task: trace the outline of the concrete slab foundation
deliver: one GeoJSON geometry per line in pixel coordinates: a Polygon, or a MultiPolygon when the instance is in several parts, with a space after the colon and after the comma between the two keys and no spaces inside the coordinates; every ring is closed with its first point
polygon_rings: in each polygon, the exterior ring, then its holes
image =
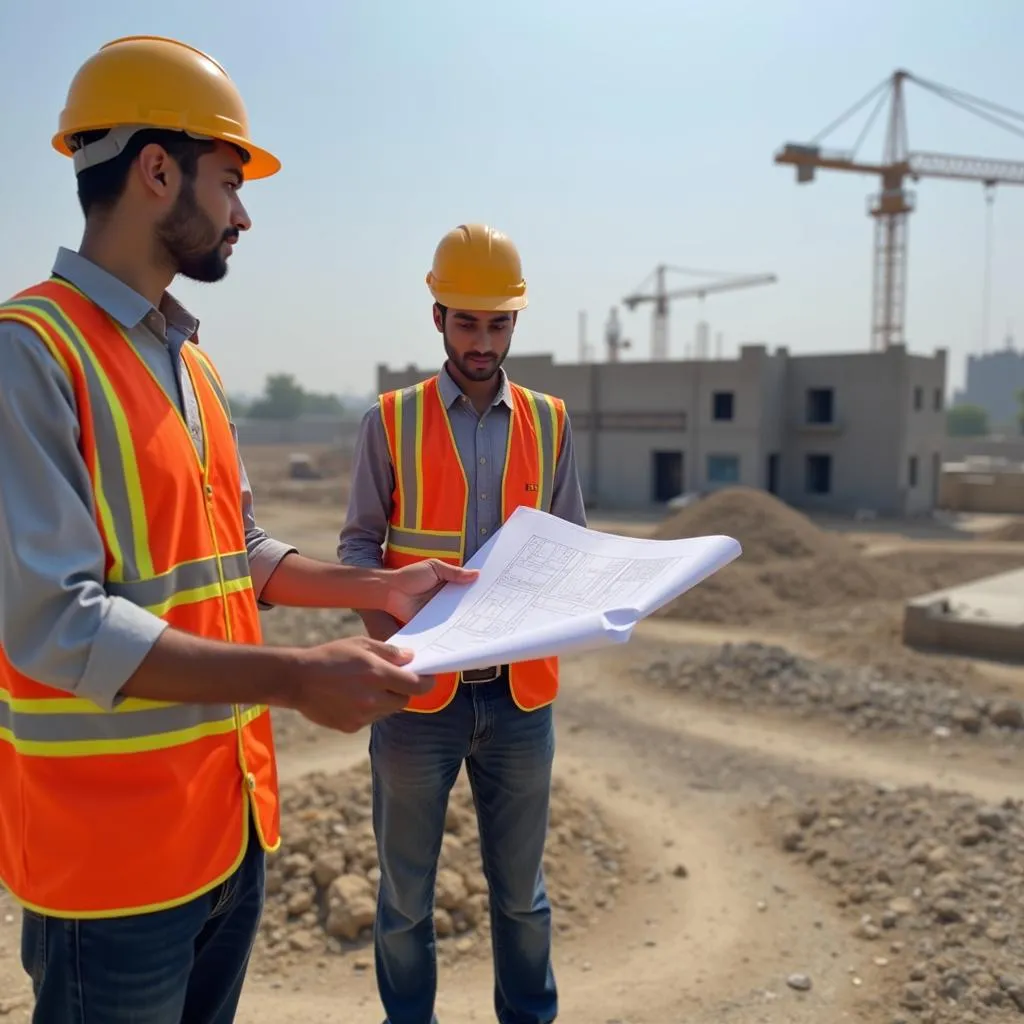
{"type": "Polygon", "coordinates": [[[1024,569],[997,574],[956,587],[937,591],[908,600],[905,606],[902,640],[909,646],[942,650],[959,655],[1024,662],[1024,569]]]}

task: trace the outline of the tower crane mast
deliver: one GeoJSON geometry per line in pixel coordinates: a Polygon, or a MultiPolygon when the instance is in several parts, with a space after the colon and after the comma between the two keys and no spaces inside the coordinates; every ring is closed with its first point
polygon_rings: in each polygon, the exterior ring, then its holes
{"type": "Polygon", "coordinates": [[[811,183],[819,169],[876,175],[881,185],[868,211],[875,220],[873,295],[871,349],[880,350],[905,340],[908,215],[915,209],[915,194],[906,187],[908,182],[928,178],[981,182],[985,187],[987,200],[996,184],[1024,185],[1024,162],[910,150],[909,144],[904,84],[910,82],[1011,132],[1024,137],[1024,114],[914,76],[905,70],[897,70],[807,144],[786,143],[775,155],[774,163],[794,165],[797,183],[811,183]],[[820,144],[822,139],[874,99],[876,103],[852,151],[825,151],[820,144]],[[888,98],[889,108],[883,155],[880,162],[857,160],[856,152],[888,98]]]}

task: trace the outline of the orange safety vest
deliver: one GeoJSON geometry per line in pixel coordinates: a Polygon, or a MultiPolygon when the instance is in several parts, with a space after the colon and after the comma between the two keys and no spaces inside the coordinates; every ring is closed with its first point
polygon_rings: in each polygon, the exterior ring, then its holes
{"type": "MultiPolygon", "coordinates": [[[[59,917],[116,917],[178,906],[223,882],[240,864],[249,841],[250,807],[261,845],[270,852],[279,846],[278,784],[269,708],[260,705],[188,704],[126,698],[112,711],[20,674],[0,647],[0,879],[24,907],[59,917]]],[[[91,478],[96,523],[106,551],[105,590],[140,605],[178,629],[214,639],[257,645],[262,639],[239,506],[240,478],[223,385],[216,370],[197,344],[184,345],[181,358],[194,386],[205,435],[205,465],[201,463],[185,421],[117,323],[74,286],[54,277],[0,304],[0,321],[16,321],[34,330],[73,386],[80,428],[79,448],[91,478]]]]}
{"type": "MultiPolygon", "coordinates": [[[[469,490],[465,469],[459,456],[436,376],[406,389],[385,393],[378,398],[395,477],[383,565],[396,569],[430,557],[456,565],[463,564],[469,490]]],[[[511,384],[512,404],[507,448],[501,488],[502,522],[521,504],[550,512],[555,468],[564,433],[565,407],[561,400],[511,384]]],[[[521,709],[531,711],[554,702],[558,691],[558,658],[554,657],[514,663],[508,667],[512,698],[521,709]]],[[[459,681],[458,673],[443,673],[428,693],[411,699],[407,710],[434,713],[446,707],[455,695],[459,681]]]]}

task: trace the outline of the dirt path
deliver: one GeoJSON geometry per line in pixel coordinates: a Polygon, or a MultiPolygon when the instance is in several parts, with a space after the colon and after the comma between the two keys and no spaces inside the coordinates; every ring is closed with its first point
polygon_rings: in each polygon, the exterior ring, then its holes
{"type": "MultiPolygon", "coordinates": [[[[781,716],[718,710],[632,682],[624,669],[642,652],[632,646],[569,661],[559,711],[558,771],[583,795],[597,796],[611,820],[627,833],[638,860],[649,864],[659,877],[624,890],[617,905],[615,936],[603,932],[558,940],[556,965],[563,995],[562,1021],[643,1023],[732,1021],[736,1024],[818,1024],[822,1019],[880,1021],[868,1008],[887,978],[850,935],[849,921],[838,916],[832,894],[819,890],[803,871],[769,844],[757,826],[753,808],[777,787],[800,786],[810,778],[849,777],[893,785],[930,785],[964,791],[992,801],[1021,792],[1019,774],[996,753],[963,744],[938,748],[931,743],[881,742],[781,716]],[[789,989],[784,980],[794,971],[814,978],[813,994],[804,996],[789,989]],[[690,877],[681,881],[670,872],[675,863],[684,863],[690,877]]],[[[365,954],[331,958],[286,983],[254,978],[247,991],[242,1022],[380,1022],[373,979],[365,954]]],[[[442,1022],[490,1021],[490,965],[484,961],[441,970],[439,1011],[442,1022]]],[[[365,758],[365,740],[325,737],[323,741],[282,754],[282,775],[291,778],[311,770],[338,770],[365,758]]]]}
{"type": "MultiPolygon", "coordinates": [[[[823,899],[810,891],[794,865],[783,860],[748,822],[748,795],[736,790],[732,751],[707,752],[695,774],[689,749],[661,741],[655,754],[647,727],[598,703],[570,698],[562,709],[558,771],[582,795],[599,797],[610,820],[627,834],[636,859],[652,868],[651,880],[627,889],[618,903],[613,937],[602,931],[559,942],[556,967],[563,992],[560,1020],[585,1022],[622,1020],[635,1024],[660,1024],[684,1016],[689,1021],[722,1020],[723,1006],[767,1005],[776,994],[775,1015],[733,1019],[812,1024],[826,999],[834,1020],[853,1019],[845,965],[811,922],[830,921],[827,934],[841,935],[841,925],[823,899]],[[815,976],[817,997],[813,1006],[785,987],[784,978],[795,969],[815,976]],[[677,862],[686,865],[689,878],[679,879],[671,873],[677,862]]],[[[329,967],[292,978],[288,989],[268,987],[255,978],[248,988],[241,1021],[256,1024],[294,1021],[379,1022],[371,971],[354,969],[357,956],[329,960],[329,967]]],[[[439,1014],[443,1021],[489,1021],[491,974],[487,961],[441,972],[439,1014]]],[[[306,750],[297,758],[283,758],[282,769],[288,775],[331,764],[324,750],[306,750]]],[[[322,745],[333,752],[335,769],[362,758],[362,750],[344,741],[322,745]]]]}
{"type": "MultiPolygon", "coordinates": [[[[646,878],[623,886],[609,927],[558,939],[555,959],[562,996],[561,1021],[583,1024],[819,1024],[823,1021],[889,1024],[894,1014],[878,1008],[895,966],[876,965],[873,949],[852,938],[850,920],[836,908],[834,892],[822,888],[797,860],[784,856],[762,831],[757,807],[779,788],[800,789],[834,777],[865,779],[884,785],[930,785],[968,792],[993,802],[1022,793],[1019,770],[995,749],[966,741],[933,742],[846,735],[841,729],[783,715],[721,708],[641,683],[626,670],[658,645],[753,640],[808,646],[770,632],[655,620],[645,623],[630,646],[566,660],[564,693],[559,702],[557,772],[580,793],[599,799],[610,822],[626,835],[635,859],[650,871],[646,878]],[[799,994],[785,984],[791,973],[810,975],[813,991],[799,994]],[[673,873],[679,863],[686,867],[686,878],[673,873]]],[[[379,1024],[381,1017],[367,950],[311,960],[282,977],[250,975],[238,1024],[379,1024]]],[[[493,1021],[490,965],[486,958],[442,968],[438,1011],[443,1024],[493,1021]]],[[[281,777],[291,780],[314,770],[336,771],[365,760],[367,735],[339,736],[322,731],[282,747],[281,777]]],[[[0,1020],[26,1021],[29,1013],[28,987],[18,964],[18,916],[5,901],[0,904],[0,1020]]]]}

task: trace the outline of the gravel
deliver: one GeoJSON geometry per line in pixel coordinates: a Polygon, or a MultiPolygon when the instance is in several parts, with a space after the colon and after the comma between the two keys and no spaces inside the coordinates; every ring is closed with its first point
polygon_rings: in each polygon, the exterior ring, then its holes
{"type": "MultiPolygon", "coordinates": [[[[266,904],[256,958],[264,972],[287,968],[310,956],[362,952],[355,965],[367,968],[379,873],[371,819],[371,789],[368,765],[337,774],[315,773],[282,786],[282,848],[268,860],[266,904]]],[[[603,916],[613,914],[620,886],[631,879],[627,842],[609,827],[595,804],[577,798],[562,780],[553,784],[545,870],[559,934],[599,926],[603,916]]],[[[462,773],[450,798],[437,880],[435,921],[441,960],[491,956],[487,889],[480,865],[479,841],[470,789],[462,773]]]]}
{"type": "Polygon", "coordinates": [[[893,681],[872,667],[859,668],[829,665],[800,657],[779,646],[751,642],[671,653],[635,672],[657,687],[693,694],[714,701],[757,709],[783,708],[804,717],[831,720],[845,725],[851,732],[869,731],[939,735],[972,734],[999,741],[1024,745],[1024,703],[1011,699],[995,699],[966,693],[959,688],[919,677],[911,681],[893,681]]]}
{"type": "Polygon", "coordinates": [[[981,1024],[988,1021],[1019,1020],[1024,1011],[1024,819],[1021,801],[1007,800],[995,807],[965,795],[924,788],[893,789],[846,782],[813,797],[778,794],[769,805],[771,828],[781,850],[800,860],[837,893],[837,905],[849,914],[851,933],[865,944],[865,954],[890,975],[884,989],[885,1020],[937,1024],[981,1024]]]}

